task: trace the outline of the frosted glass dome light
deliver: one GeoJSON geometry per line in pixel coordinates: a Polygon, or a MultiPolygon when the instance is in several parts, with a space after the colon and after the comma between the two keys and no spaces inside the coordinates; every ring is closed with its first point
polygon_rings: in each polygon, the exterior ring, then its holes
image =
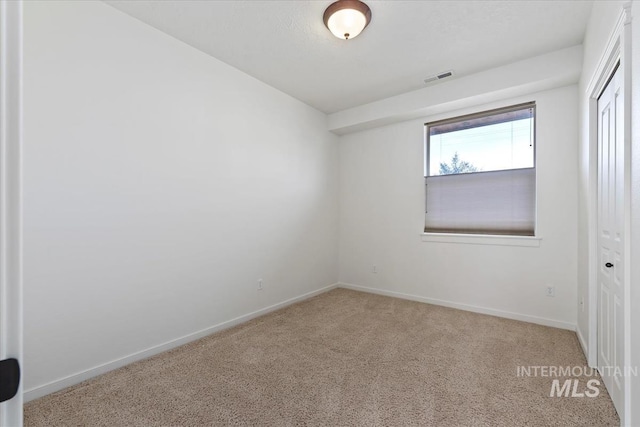
{"type": "Polygon", "coordinates": [[[347,40],[355,37],[360,34],[369,23],[371,19],[371,10],[366,4],[358,0],[338,0],[329,6],[325,11],[323,19],[326,26],[336,37],[347,40]]]}

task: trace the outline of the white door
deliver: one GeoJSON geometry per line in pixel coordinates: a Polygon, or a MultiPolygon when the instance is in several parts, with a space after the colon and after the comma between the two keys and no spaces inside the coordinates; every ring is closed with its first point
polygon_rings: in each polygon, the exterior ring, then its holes
{"type": "Polygon", "coordinates": [[[616,71],[598,100],[598,288],[598,367],[606,387],[619,414],[623,414],[624,360],[624,267],[623,263],[624,233],[624,168],[623,101],[622,80],[620,73],[616,71]]]}
{"type": "Polygon", "coordinates": [[[17,394],[11,398],[15,390],[14,385],[21,383],[18,371],[14,367],[22,362],[22,272],[21,249],[21,195],[22,97],[22,1],[0,0],[0,356],[2,383],[2,396],[8,399],[0,404],[0,426],[22,426],[22,387],[17,388],[17,394]]]}

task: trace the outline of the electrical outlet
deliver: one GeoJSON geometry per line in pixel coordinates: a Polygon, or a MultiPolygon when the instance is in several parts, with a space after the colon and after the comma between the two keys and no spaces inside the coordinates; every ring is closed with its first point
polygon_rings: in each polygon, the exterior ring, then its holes
{"type": "Polygon", "coordinates": [[[377,272],[377,266],[375,265],[373,265],[372,269],[372,273],[376,274],[377,272]]]}
{"type": "Polygon", "coordinates": [[[263,290],[263,279],[258,279],[257,284],[257,290],[263,290]]]}
{"type": "Polygon", "coordinates": [[[553,286],[547,286],[546,289],[546,296],[551,297],[555,297],[555,287],[553,286]]]}

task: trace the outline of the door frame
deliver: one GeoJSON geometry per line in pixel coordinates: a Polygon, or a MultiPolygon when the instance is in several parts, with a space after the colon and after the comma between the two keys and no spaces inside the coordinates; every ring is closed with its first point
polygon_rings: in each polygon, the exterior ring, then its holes
{"type": "MultiPolygon", "coordinates": [[[[618,62],[623,86],[623,110],[624,188],[624,238],[623,247],[624,253],[623,288],[624,300],[623,304],[624,318],[623,366],[629,366],[631,342],[630,337],[630,293],[631,195],[631,23],[631,3],[625,3],[622,7],[620,14],[603,53],[587,87],[586,92],[588,98],[589,184],[588,225],[588,250],[589,254],[588,289],[588,322],[589,326],[587,360],[590,367],[597,367],[598,358],[597,354],[598,346],[597,326],[598,318],[598,300],[597,277],[599,264],[598,249],[598,98],[606,86],[618,62]]],[[[623,407],[620,415],[621,425],[626,425],[630,417],[630,379],[625,376],[623,384],[623,407]]]]}
{"type": "MultiPolygon", "coordinates": [[[[15,358],[22,365],[23,360],[22,235],[22,101],[23,9],[22,0],[17,1],[1,0],[0,5],[0,312],[0,359],[15,358]]],[[[22,377],[17,395],[11,399],[0,404],[0,425],[23,426],[23,384],[22,377]]]]}

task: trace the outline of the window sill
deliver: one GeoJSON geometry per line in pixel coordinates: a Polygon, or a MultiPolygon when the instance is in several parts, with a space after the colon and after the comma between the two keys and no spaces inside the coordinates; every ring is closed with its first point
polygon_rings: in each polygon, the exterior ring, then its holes
{"type": "Polygon", "coordinates": [[[444,233],[422,233],[421,238],[423,242],[447,243],[464,244],[487,245],[515,246],[528,247],[539,247],[542,237],[491,235],[458,234],[444,233]]]}

